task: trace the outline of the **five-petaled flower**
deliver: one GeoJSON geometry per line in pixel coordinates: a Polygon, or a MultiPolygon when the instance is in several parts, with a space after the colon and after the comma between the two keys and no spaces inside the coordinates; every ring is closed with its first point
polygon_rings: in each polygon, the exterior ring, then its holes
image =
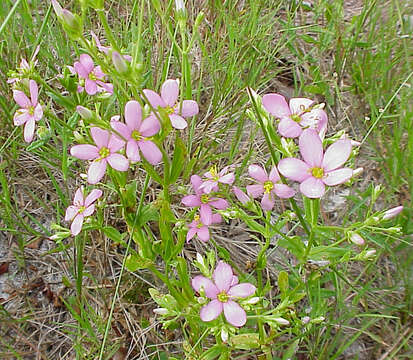
{"type": "Polygon", "coordinates": [[[24,129],[24,140],[27,142],[31,142],[34,136],[35,122],[40,120],[43,116],[43,111],[42,107],[38,102],[38,88],[37,83],[33,80],[29,80],[30,96],[30,100],[23,91],[17,90],[13,90],[13,95],[14,99],[21,108],[16,111],[14,115],[14,125],[19,126],[25,124],[24,129]]]}
{"type": "Polygon", "coordinates": [[[300,190],[306,197],[313,198],[321,198],[325,192],[325,185],[332,186],[341,184],[349,180],[353,174],[352,168],[340,168],[350,156],[352,148],[351,141],[347,139],[339,140],[328,147],[324,154],[322,142],[316,130],[310,129],[304,130],[299,139],[299,148],[304,161],[294,158],[286,158],[281,160],[278,165],[278,169],[282,175],[292,180],[300,182],[300,190]]]}
{"type": "Polygon", "coordinates": [[[73,203],[73,205],[71,205],[67,208],[65,216],[65,221],[72,221],[71,228],[71,233],[74,237],[79,234],[82,228],[83,222],[85,217],[92,215],[95,210],[95,206],[94,202],[102,196],[102,191],[97,189],[92,190],[89,195],[85,198],[82,186],[76,191],[73,203]]]}
{"type": "Polygon", "coordinates": [[[125,118],[126,124],[119,121],[111,121],[111,127],[115,130],[127,140],[126,147],[126,156],[132,161],[140,161],[139,151],[141,151],[146,160],[153,165],[160,163],[162,160],[162,153],[154,142],[147,138],[153,136],[159,132],[160,128],[159,122],[153,114],[143,121],[142,120],[142,112],[140,104],[136,101],[132,100],[125,105],[125,118]]]}
{"type": "Polygon", "coordinates": [[[182,103],[177,102],[179,94],[179,80],[168,79],[163,84],[161,88],[161,94],[160,96],[152,90],[148,89],[144,89],[143,91],[147,99],[153,108],[156,110],[160,107],[164,109],[168,115],[172,126],[177,129],[183,129],[187,127],[187,123],[184,118],[196,115],[199,111],[198,104],[193,100],[183,100],[182,103]]]}
{"type": "MultiPolygon", "coordinates": [[[[109,83],[104,82],[106,76],[102,71],[100,66],[95,67],[92,58],[87,54],[81,54],[79,61],[74,62],[74,69],[80,78],[84,79],[85,84],[84,86],[86,93],[90,95],[94,95],[98,92],[105,91],[112,94],[113,92],[113,85],[109,83]]],[[[79,92],[83,91],[83,87],[79,85],[78,90],[79,92]]]]}
{"type": "Polygon", "coordinates": [[[110,134],[108,131],[96,127],[92,127],[91,132],[92,137],[96,144],[97,145],[83,144],[73,146],[70,150],[71,155],[82,160],[94,160],[91,164],[88,171],[88,182],[91,184],[95,184],[102,179],[106,171],[107,163],[109,163],[111,167],[119,171],[127,171],[129,167],[129,161],[122,155],[117,152],[124,147],[124,141],[118,137],[110,134]]]}
{"type": "Polygon", "coordinates": [[[276,167],[272,167],[269,177],[265,169],[259,166],[254,164],[249,166],[248,171],[250,176],[259,182],[259,184],[249,185],[246,187],[248,195],[254,198],[256,198],[264,194],[261,201],[261,206],[263,210],[272,210],[275,200],[274,202],[275,195],[281,198],[289,198],[295,195],[295,190],[289,187],[288,185],[280,183],[280,177],[276,167]]]}
{"type": "Polygon", "coordinates": [[[209,194],[212,190],[217,191],[219,183],[231,185],[235,181],[235,177],[234,173],[230,172],[230,166],[225,167],[218,173],[216,166],[212,166],[209,171],[204,174],[206,179],[201,186],[205,193],[209,194]]]}
{"type": "Polygon", "coordinates": [[[306,98],[291,98],[288,105],[283,95],[271,93],[263,96],[262,103],[266,110],[280,121],[278,125],[278,131],[282,136],[290,138],[295,138],[301,135],[303,129],[310,128],[317,130],[319,133],[321,138],[323,138],[327,127],[328,118],[324,110],[318,108],[314,108],[314,101],[306,98]]]}
{"type": "Polygon", "coordinates": [[[214,214],[209,218],[202,219],[200,215],[195,216],[193,221],[188,225],[189,229],[187,233],[186,240],[188,242],[196,235],[202,242],[207,242],[210,238],[209,226],[215,223],[219,223],[223,220],[220,214],[214,214]]]}
{"type": "Polygon", "coordinates": [[[201,308],[200,313],[201,320],[207,322],[214,320],[223,312],[226,319],[232,326],[241,327],[246,323],[247,318],[245,310],[238,304],[234,300],[248,297],[254,294],[256,290],[255,286],[249,283],[244,283],[238,284],[238,278],[234,276],[231,266],[221,261],[218,264],[213,274],[213,281],[201,275],[199,275],[192,279],[192,286],[195,291],[199,293],[202,288],[207,298],[213,300],[201,308]]]}

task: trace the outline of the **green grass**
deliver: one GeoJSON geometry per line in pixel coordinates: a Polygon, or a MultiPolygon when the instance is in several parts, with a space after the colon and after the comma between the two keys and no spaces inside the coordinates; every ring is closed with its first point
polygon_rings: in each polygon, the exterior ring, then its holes
{"type": "MultiPolygon", "coordinates": [[[[351,15],[341,1],[318,0],[311,9],[301,1],[269,1],[207,0],[202,3],[191,1],[186,32],[181,33],[174,18],[173,1],[162,1],[158,12],[153,1],[145,1],[140,56],[144,69],[141,87],[157,89],[166,78],[183,78],[186,93],[198,100],[201,112],[190,124],[185,141],[189,146],[194,171],[201,171],[210,163],[230,159],[246,167],[249,160],[268,158],[261,134],[251,123],[246,112],[248,101],[247,86],[261,94],[280,91],[292,96],[315,97],[325,103],[333,129],[346,128],[351,136],[364,143],[360,158],[366,165],[365,173],[373,184],[385,183],[383,208],[403,204],[407,208],[401,220],[404,234],[392,236],[379,234],[366,240],[376,243],[380,255],[376,263],[354,266],[343,266],[335,272],[316,271],[323,279],[308,279],[307,290],[310,295],[308,306],[312,318],[327,313],[325,326],[303,331],[295,353],[311,359],[355,358],[362,353],[378,359],[386,353],[388,358],[405,359],[412,355],[409,345],[412,307],[412,269],[411,244],[401,238],[413,232],[411,201],[413,190],[413,107],[412,99],[413,72],[413,4],[395,0],[385,2],[366,0],[357,14],[351,15]],[[206,14],[196,33],[190,32],[200,10],[206,14]],[[181,56],[178,45],[194,40],[186,56],[181,56]],[[182,68],[191,70],[181,75],[182,68]]],[[[50,221],[62,224],[65,210],[71,201],[78,168],[67,155],[71,142],[71,127],[76,128],[77,117],[61,111],[61,107],[46,96],[47,89],[43,85],[41,97],[48,110],[44,121],[49,134],[37,146],[27,149],[23,142],[21,129],[13,127],[14,104],[10,87],[6,82],[8,70],[17,68],[22,57],[29,59],[40,44],[38,72],[54,86],[58,84],[56,77],[65,65],[72,65],[82,49],[65,35],[49,4],[39,0],[4,1],[0,5],[0,231],[9,239],[21,273],[25,274],[25,284],[37,276],[26,269],[38,257],[45,256],[45,250],[28,251],[27,245],[51,236],[50,221]]],[[[43,341],[41,352],[43,358],[48,358],[50,344],[34,331],[42,328],[32,324],[40,310],[50,315],[46,324],[52,328],[61,321],[66,324],[60,331],[70,339],[53,358],[59,358],[95,359],[101,350],[107,359],[122,348],[130,348],[133,355],[139,354],[141,343],[134,331],[146,331],[148,357],[155,359],[174,353],[181,359],[184,334],[174,344],[168,331],[158,333],[158,328],[150,325],[152,304],[145,285],[154,281],[146,272],[139,273],[137,280],[124,275],[121,280],[117,301],[113,302],[122,254],[103,233],[93,232],[93,239],[85,238],[86,243],[70,244],[62,254],[69,283],[64,286],[62,309],[44,309],[27,301],[13,314],[0,304],[0,358],[21,357],[33,350],[25,342],[13,343],[17,336],[28,338],[36,346],[43,341]],[[142,290],[140,302],[148,305],[130,311],[125,309],[131,289],[137,282],[142,290]],[[97,248],[103,253],[96,261],[88,255],[97,248]],[[105,329],[108,329],[105,348],[101,347],[105,329]],[[86,294],[83,288],[86,283],[95,285],[86,294]],[[107,320],[113,303],[113,323],[107,320]],[[59,311],[65,312],[63,318],[56,317],[59,311]]],[[[109,11],[109,23],[120,47],[131,53],[138,38],[141,0],[106,1],[105,9],[109,11]]],[[[352,193],[348,210],[359,216],[370,195],[364,188],[352,193]]],[[[104,34],[95,12],[85,17],[85,29],[104,34]]],[[[107,225],[118,226],[115,207],[104,219],[107,225]]],[[[78,2],[65,1],[72,11],[81,11],[78,2]]],[[[108,114],[117,113],[116,104],[105,109],[108,114]]],[[[278,354],[282,359],[286,346],[278,344],[278,354]]],[[[277,270],[290,269],[287,258],[277,270]]]]}

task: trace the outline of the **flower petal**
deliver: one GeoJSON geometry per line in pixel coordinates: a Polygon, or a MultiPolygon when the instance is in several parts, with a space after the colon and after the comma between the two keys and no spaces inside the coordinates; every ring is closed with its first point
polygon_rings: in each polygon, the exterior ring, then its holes
{"type": "Polygon", "coordinates": [[[295,195],[296,191],[287,185],[285,184],[274,184],[273,192],[280,198],[284,199],[293,197],[295,195]]]}
{"type": "MultiPolygon", "coordinates": [[[[249,196],[242,191],[242,190],[235,186],[233,186],[232,190],[237,198],[242,204],[246,204],[250,200],[249,196]]],[[[258,185],[261,186],[263,185],[258,185]]]]}
{"type": "Polygon", "coordinates": [[[253,164],[249,166],[248,171],[249,175],[254,179],[262,183],[263,183],[268,180],[268,176],[266,171],[261,166],[253,164]]]}
{"type": "Polygon", "coordinates": [[[31,102],[32,106],[36,106],[38,101],[38,88],[37,84],[34,80],[30,80],[29,84],[30,90],[31,102]]]}
{"type": "Polygon", "coordinates": [[[167,105],[163,99],[155,92],[152,90],[148,89],[144,89],[143,92],[145,96],[153,108],[157,111],[158,107],[165,108],[167,105]]]}
{"type": "Polygon", "coordinates": [[[243,298],[250,296],[254,294],[256,290],[256,288],[253,284],[247,283],[242,283],[231,287],[229,291],[228,290],[228,295],[230,295],[234,297],[243,298]]]}
{"type": "Polygon", "coordinates": [[[217,318],[221,313],[223,309],[223,306],[221,302],[216,299],[214,299],[209,303],[201,308],[200,313],[200,317],[202,321],[207,322],[211,321],[217,318]]]}
{"type": "Polygon", "coordinates": [[[97,85],[96,81],[94,81],[88,78],[86,78],[85,81],[85,89],[87,94],[91,95],[95,95],[98,91],[97,85]]]}
{"type": "Polygon", "coordinates": [[[283,136],[289,138],[295,138],[301,135],[302,131],[301,127],[298,123],[294,121],[289,118],[283,118],[278,125],[278,132],[283,136]]]}
{"type": "Polygon", "coordinates": [[[198,194],[203,192],[200,188],[203,182],[202,181],[201,177],[198,175],[192,175],[190,179],[192,187],[193,187],[194,191],[198,194]]]}
{"type": "Polygon", "coordinates": [[[246,186],[246,188],[248,195],[254,198],[256,198],[262,195],[264,191],[264,188],[262,184],[253,184],[255,185],[250,185],[246,186]]]}
{"type": "Polygon", "coordinates": [[[86,198],[84,204],[84,206],[88,207],[89,206],[102,196],[103,193],[102,190],[98,189],[93,189],[90,193],[86,198]]]}
{"type": "Polygon", "coordinates": [[[221,223],[222,221],[222,217],[219,213],[215,213],[212,215],[211,222],[213,224],[221,223]]]}
{"type": "Polygon", "coordinates": [[[276,167],[274,166],[273,166],[270,172],[269,176],[269,180],[275,184],[276,182],[280,180],[280,177],[276,167]]]}
{"type": "Polygon", "coordinates": [[[320,198],[324,195],[325,191],[325,186],[322,180],[318,179],[312,176],[311,177],[307,179],[300,184],[300,190],[306,197],[311,198],[320,198]]]}
{"type": "Polygon", "coordinates": [[[207,194],[211,193],[211,192],[217,188],[217,181],[213,180],[207,180],[203,182],[200,188],[207,194]]]}
{"type": "Polygon", "coordinates": [[[197,227],[190,227],[188,231],[186,237],[186,242],[188,242],[194,237],[197,232],[197,227]]]}
{"type": "Polygon", "coordinates": [[[212,222],[212,211],[211,207],[207,204],[203,204],[202,202],[200,209],[200,214],[201,222],[206,225],[210,225],[212,222]]]}
{"type": "Polygon", "coordinates": [[[182,109],[181,109],[179,104],[177,105],[175,109],[175,113],[179,114],[183,117],[190,117],[195,115],[199,113],[199,108],[197,102],[193,100],[184,100],[182,103],[182,109]]]}
{"type": "Polygon", "coordinates": [[[142,110],[140,105],[139,102],[135,101],[136,100],[132,100],[128,102],[127,102],[125,106],[125,121],[128,127],[131,131],[135,130],[139,130],[141,125],[142,119],[142,110]]]}
{"type": "Polygon", "coordinates": [[[173,107],[174,107],[177,101],[179,93],[179,84],[177,80],[169,79],[163,83],[163,84],[161,88],[161,96],[162,98],[168,106],[173,107]]]}
{"type": "Polygon", "coordinates": [[[107,163],[106,159],[101,159],[103,160],[96,160],[92,162],[88,170],[88,182],[91,184],[95,184],[99,182],[103,177],[105,173],[107,165],[107,163]]]}
{"type": "Polygon", "coordinates": [[[83,214],[80,214],[76,215],[71,225],[71,234],[74,236],[78,235],[81,231],[84,219],[84,218],[83,214]]]}
{"type": "Polygon", "coordinates": [[[311,167],[321,167],[323,160],[323,148],[321,140],[316,130],[312,129],[306,129],[301,133],[299,140],[299,144],[300,152],[305,162],[311,167]]]}
{"type": "Polygon", "coordinates": [[[80,62],[76,61],[74,64],[74,69],[78,75],[80,77],[86,79],[88,78],[89,73],[85,68],[80,62]]]}
{"type": "Polygon", "coordinates": [[[285,158],[280,161],[278,165],[278,169],[281,174],[290,179],[296,181],[301,182],[311,176],[308,171],[309,170],[309,166],[301,160],[294,158],[285,158]]]}
{"type": "Polygon", "coordinates": [[[176,129],[181,130],[186,128],[187,127],[187,123],[184,119],[184,118],[179,115],[175,114],[171,114],[170,116],[169,114],[169,118],[173,127],[176,129]]]}
{"type": "Polygon", "coordinates": [[[141,124],[139,131],[142,136],[147,137],[152,136],[158,133],[160,129],[160,124],[157,118],[153,115],[147,117],[141,124]]]}
{"type": "Polygon", "coordinates": [[[184,196],[181,201],[185,206],[190,207],[194,207],[201,206],[201,202],[198,196],[194,195],[186,195],[188,196],[184,196]]]}
{"type": "Polygon", "coordinates": [[[353,175],[353,170],[350,168],[339,168],[341,169],[334,170],[327,173],[325,175],[322,180],[325,184],[329,186],[333,186],[341,184],[349,180],[353,175]]]}
{"type": "Polygon", "coordinates": [[[98,127],[92,127],[91,130],[91,135],[95,143],[100,150],[103,147],[107,147],[108,145],[110,134],[107,130],[104,130],[98,127]]]}
{"type": "Polygon", "coordinates": [[[84,196],[82,187],[79,187],[75,193],[75,194],[73,202],[74,205],[79,207],[84,205],[84,196]]]}
{"type": "Polygon", "coordinates": [[[115,135],[111,134],[110,138],[109,139],[107,147],[110,151],[112,153],[114,153],[122,149],[125,145],[125,141],[119,137],[115,135]]]}
{"type": "Polygon", "coordinates": [[[293,114],[297,114],[299,115],[301,114],[307,109],[315,103],[313,100],[306,98],[291,98],[289,102],[289,106],[293,114]]]}
{"type": "Polygon", "coordinates": [[[86,54],[81,54],[79,60],[80,62],[88,73],[90,73],[94,68],[94,64],[93,60],[90,55],[86,54]]]}
{"type": "Polygon", "coordinates": [[[39,121],[43,116],[43,109],[41,105],[40,104],[36,104],[38,105],[35,107],[34,113],[34,117],[35,121],[39,121]]]}
{"type": "Polygon", "coordinates": [[[238,304],[235,302],[231,300],[230,300],[223,304],[223,306],[224,314],[226,319],[230,324],[234,326],[239,327],[243,326],[246,322],[247,319],[245,310],[238,304]]]}
{"type": "Polygon", "coordinates": [[[83,212],[82,215],[85,217],[92,215],[95,210],[95,204],[92,204],[86,208],[83,212]]]}
{"type": "Polygon", "coordinates": [[[23,108],[27,108],[31,106],[31,103],[29,99],[24,92],[17,90],[13,90],[13,97],[16,102],[19,106],[23,108]]]}
{"type": "Polygon", "coordinates": [[[207,242],[209,240],[210,236],[210,235],[209,231],[208,226],[205,225],[197,229],[197,235],[200,240],[204,242],[207,242]]]}
{"type": "Polygon", "coordinates": [[[143,155],[148,162],[153,165],[159,164],[162,160],[162,153],[159,149],[155,143],[149,140],[142,140],[138,142],[138,145],[143,155]]]}
{"type": "Polygon", "coordinates": [[[233,272],[231,266],[222,261],[220,261],[217,266],[213,273],[213,279],[215,284],[219,291],[219,292],[223,291],[227,292],[229,289],[232,282],[233,274],[233,272]]]}
{"type": "Polygon", "coordinates": [[[131,138],[131,131],[126,124],[123,123],[123,122],[112,120],[110,123],[111,127],[123,137],[127,140],[130,140],[131,138]]]}
{"type": "Polygon", "coordinates": [[[235,176],[234,173],[227,173],[229,174],[224,175],[219,178],[219,182],[222,183],[231,185],[235,180],[235,176]]]}
{"type": "Polygon", "coordinates": [[[210,205],[214,207],[219,210],[223,210],[227,209],[229,205],[227,200],[219,198],[213,198],[207,203],[210,205]]]}
{"type": "Polygon", "coordinates": [[[78,212],[78,207],[73,205],[71,205],[66,209],[65,216],[65,221],[70,221],[75,217],[78,212]]]}
{"type": "Polygon", "coordinates": [[[129,167],[129,162],[126,158],[126,157],[122,155],[117,153],[113,153],[107,157],[107,160],[112,168],[119,171],[127,171],[129,167]]]}
{"type": "Polygon", "coordinates": [[[271,114],[277,118],[287,117],[291,115],[291,112],[289,107],[284,97],[285,96],[283,96],[279,94],[271,93],[263,96],[262,101],[262,103],[265,109],[271,114]]]}
{"type": "Polygon", "coordinates": [[[14,115],[14,125],[17,126],[23,125],[25,123],[30,119],[32,118],[32,117],[26,109],[20,109],[16,111],[14,115]]]}
{"type": "Polygon", "coordinates": [[[261,206],[263,210],[268,211],[272,210],[274,206],[274,200],[270,193],[265,192],[262,198],[261,202],[261,206]]]}
{"type": "Polygon", "coordinates": [[[140,161],[141,157],[140,159],[139,149],[137,141],[136,141],[132,139],[127,142],[126,150],[126,154],[129,160],[130,160],[133,162],[135,162],[140,161]]]}
{"type": "Polygon", "coordinates": [[[344,140],[339,140],[334,143],[328,147],[325,153],[324,158],[322,162],[322,166],[325,171],[329,171],[334,170],[342,166],[346,162],[349,157],[351,153],[352,148],[351,141],[347,139],[342,139],[344,140]]]}
{"type": "Polygon", "coordinates": [[[33,117],[32,117],[25,123],[24,130],[24,140],[29,143],[30,142],[33,140],[35,127],[35,121],[33,117]]]}
{"type": "Polygon", "coordinates": [[[70,150],[70,154],[75,157],[82,160],[92,160],[98,158],[99,156],[98,148],[96,146],[88,144],[79,144],[81,145],[76,145],[71,148],[70,150]]]}
{"type": "Polygon", "coordinates": [[[196,292],[200,293],[201,288],[203,288],[206,296],[211,299],[216,299],[217,295],[219,291],[215,285],[210,279],[205,277],[201,275],[198,275],[192,279],[191,284],[193,288],[196,292]]]}

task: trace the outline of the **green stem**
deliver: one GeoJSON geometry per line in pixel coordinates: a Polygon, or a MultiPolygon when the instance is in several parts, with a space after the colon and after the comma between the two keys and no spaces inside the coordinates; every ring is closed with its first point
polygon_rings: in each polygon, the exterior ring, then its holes
{"type": "Polygon", "coordinates": [[[99,19],[101,22],[104,28],[106,35],[106,36],[110,43],[113,49],[115,49],[117,52],[122,53],[121,52],[118,46],[119,41],[116,40],[110,27],[103,9],[97,9],[96,11],[98,14],[99,19]]]}

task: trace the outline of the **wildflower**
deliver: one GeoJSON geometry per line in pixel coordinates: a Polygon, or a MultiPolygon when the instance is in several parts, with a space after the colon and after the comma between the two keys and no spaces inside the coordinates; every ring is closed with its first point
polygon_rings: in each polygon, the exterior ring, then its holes
{"type": "Polygon", "coordinates": [[[73,203],[73,205],[71,205],[67,208],[65,216],[65,221],[72,221],[71,228],[71,233],[74,237],[79,234],[82,228],[84,218],[93,214],[95,210],[95,206],[94,202],[102,196],[102,191],[97,189],[92,190],[90,194],[85,198],[82,186],[76,191],[73,203]]]}
{"type": "Polygon", "coordinates": [[[124,142],[116,136],[111,135],[108,131],[95,127],[91,127],[91,133],[92,137],[95,142],[96,146],[88,144],[74,145],[70,151],[71,155],[82,160],[94,160],[91,164],[88,171],[88,182],[91,184],[95,184],[102,179],[106,171],[107,163],[113,168],[119,171],[127,171],[129,166],[129,161],[122,155],[117,152],[124,146],[124,142]]]}
{"type": "Polygon", "coordinates": [[[403,206],[397,206],[399,207],[395,207],[384,212],[382,219],[385,220],[391,219],[392,218],[396,216],[403,210],[403,206]]]}
{"type": "Polygon", "coordinates": [[[242,204],[246,204],[247,203],[251,200],[248,195],[236,186],[233,186],[232,190],[237,198],[242,204]]]}
{"type": "Polygon", "coordinates": [[[306,98],[291,98],[288,105],[283,95],[271,93],[263,96],[262,101],[264,108],[271,114],[280,120],[278,127],[278,131],[282,136],[290,138],[295,138],[301,135],[302,131],[307,128],[311,128],[317,130],[323,139],[327,126],[328,118],[324,110],[314,107],[314,101],[306,98]]]}
{"type": "Polygon", "coordinates": [[[365,241],[364,241],[363,237],[361,237],[358,233],[354,232],[350,232],[350,241],[355,244],[360,246],[364,245],[365,241]]]}
{"type": "Polygon", "coordinates": [[[215,223],[219,223],[223,220],[220,214],[212,214],[212,216],[208,218],[203,219],[198,215],[196,215],[193,221],[189,225],[189,229],[186,237],[186,241],[189,242],[196,234],[201,241],[206,242],[210,239],[209,226],[215,223]]]}
{"type": "Polygon", "coordinates": [[[281,160],[278,165],[278,169],[281,174],[292,180],[300,182],[300,191],[306,196],[310,198],[321,198],[325,192],[325,185],[329,186],[333,186],[344,183],[352,177],[353,171],[349,168],[339,168],[346,162],[350,155],[352,150],[351,141],[347,139],[337,141],[328,147],[324,154],[321,140],[317,132],[313,128],[304,130],[299,139],[299,148],[304,161],[294,158],[286,158],[281,160]]]}
{"type": "MultiPolygon", "coordinates": [[[[95,67],[92,58],[87,54],[81,54],[79,61],[74,63],[74,68],[76,72],[80,78],[84,79],[85,83],[84,87],[88,95],[94,95],[98,92],[105,91],[112,94],[113,92],[113,85],[109,83],[104,82],[106,76],[102,71],[100,66],[95,67]]],[[[82,86],[78,88],[78,92],[84,91],[82,86]]]]}
{"type": "MultiPolygon", "coordinates": [[[[111,48],[106,46],[101,45],[101,43],[99,39],[93,31],[91,31],[91,35],[93,39],[95,42],[97,49],[107,55],[109,55],[111,48]]],[[[124,60],[131,62],[132,61],[132,57],[129,55],[122,55],[124,60]]]]}
{"type": "Polygon", "coordinates": [[[209,171],[203,175],[209,180],[204,181],[201,187],[205,193],[209,194],[213,190],[218,190],[218,185],[219,183],[231,185],[234,181],[235,177],[234,173],[228,173],[230,167],[228,166],[224,167],[218,174],[216,166],[212,166],[209,171]]]}
{"type": "Polygon", "coordinates": [[[40,45],[38,45],[35,50],[34,53],[29,62],[26,59],[22,58],[19,68],[17,70],[17,74],[15,73],[13,71],[13,75],[16,74],[16,76],[20,76],[18,77],[14,77],[7,80],[7,83],[12,84],[19,81],[21,77],[22,78],[28,75],[32,69],[36,66],[38,61],[36,57],[40,49],[40,45]]]}
{"type": "Polygon", "coordinates": [[[280,177],[276,168],[277,167],[272,167],[269,177],[265,169],[257,165],[250,165],[248,171],[250,176],[259,182],[259,184],[249,185],[246,187],[248,195],[254,198],[256,198],[264,194],[261,201],[261,205],[263,210],[272,210],[274,203],[274,196],[276,195],[281,198],[289,198],[295,195],[295,190],[284,184],[280,183],[280,177]]]}
{"type": "Polygon", "coordinates": [[[201,308],[200,315],[201,320],[207,322],[214,320],[223,312],[226,319],[232,326],[240,327],[244,325],[247,319],[245,310],[238,304],[234,301],[238,298],[245,298],[254,294],[256,290],[255,286],[249,283],[238,284],[238,278],[234,279],[233,272],[231,266],[221,261],[218,264],[213,274],[213,281],[201,275],[199,275],[192,279],[192,286],[195,291],[199,292],[203,289],[207,298],[213,300],[201,308]]]}
{"type": "Polygon", "coordinates": [[[145,88],[143,91],[151,106],[156,110],[160,107],[164,109],[168,115],[173,127],[177,129],[183,129],[187,127],[187,123],[184,118],[196,115],[199,111],[198,104],[192,100],[183,100],[182,103],[177,103],[179,92],[179,80],[168,79],[163,84],[161,88],[161,93],[160,97],[156,92],[145,88]]]}
{"type": "Polygon", "coordinates": [[[150,116],[143,121],[142,120],[142,112],[140,104],[136,101],[132,100],[125,105],[125,118],[126,124],[119,121],[111,121],[111,127],[115,130],[127,140],[126,149],[126,156],[132,161],[140,161],[139,151],[141,151],[144,157],[153,165],[160,163],[162,159],[162,154],[156,144],[147,138],[158,133],[160,129],[160,124],[154,115],[150,116]]]}
{"type": "Polygon", "coordinates": [[[202,188],[201,189],[202,182],[201,178],[197,175],[191,175],[191,183],[193,188],[195,192],[195,195],[188,195],[183,198],[182,201],[183,204],[188,207],[200,207],[200,214],[202,219],[204,223],[211,223],[212,219],[212,211],[211,206],[219,210],[224,210],[229,206],[228,202],[224,199],[218,198],[210,198],[210,196],[204,192],[202,188]]]}
{"type": "Polygon", "coordinates": [[[43,116],[43,111],[42,107],[38,102],[38,88],[37,84],[34,80],[29,81],[30,96],[30,100],[25,93],[19,90],[13,90],[13,97],[16,102],[21,108],[16,111],[14,115],[14,125],[19,126],[25,124],[24,129],[24,140],[27,142],[31,142],[34,136],[35,122],[40,120],[43,116]]]}

